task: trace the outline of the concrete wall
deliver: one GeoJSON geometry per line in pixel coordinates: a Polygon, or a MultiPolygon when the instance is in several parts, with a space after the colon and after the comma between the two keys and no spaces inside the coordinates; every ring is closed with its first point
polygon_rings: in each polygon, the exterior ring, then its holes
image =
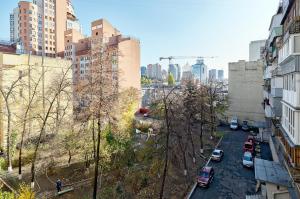
{"type": "MultiPolygon", "coordinates": [[[[67,72],[66,78],[69,83],[72,82],[72,78],[71,61],[61,60],[63,59],[47,58],[44,59],[44,65],[42,62],[42,57],[38,56],[18,55],[0,53],[0,67],[2,68],[0,76],[0,85],[2,90],[7,91],[7,88],[11,86],[13,82],[18,80],[21,74],[22,78],[18,81],[17,85],[13,91],[13,97],[10,98],[10,104],[12,115],[11,121],[12,132],[21,132],[22,124],[22,119],[24,116],[25,108],[29,101],[31,94],[28,93],[33,93],[35,85],[37,84],[36,97],[30,111],[31,117],[43,114],[43,100],[45,97],[45,109],[49,108],[50,100],[53,98],[54,90],[56,83],[63,73],[67,72]],[[42,65],[44,66],[44,77],[42,77],[43,71],[42,65]],[[44,93],[43,90],[43,81],[44,83],[44,93]]],[[[60,101],[56,101],[52,111],[66,107],[66,117],[73,118],[72,87],[70,83],[66,90],[67,92],[59,96],[60,101]]],[[[6,146],[7,122],[7,111],[2,97],[1,95],[0,118],[0,146],[6,146]]],[[[29,120],[27,125],[28,127],[25,139],[35,135],[40,131],[41,120],[34,118],[36,119],[29,120]]],[[[53,127],[48,126],[46,130],[52,132],[53,127]]],[[[53,119],[49,119],[49,123],[54,122],[54,115],[51,115],[53,119]]],[[[62,124],[67,124],[63,120],[62,124]]]]}
{"type": "Polygon", "coordinates": [[[132,39],[128,40],[126,40],[119,43],[119,54],[120,52],[118,63],[118,67],[120,74],[119,81],[120,91],[124,90],[124,89],[132,87],[137,89],[141,92],[140,61],[140,45],[139,41],[132,39]]]}
{"type": "Polygon", "coordinates": [[[228,115],[229,119],[234,115],[238,116],[239,122],[247,119],[250,123],[257,121],[264,121],[264,111],[262,106],[263,92],[263,61],[252,62],[240,61],[233,63],[229,63],[229,94],[228,92],[230,106],[228,111],[228,115]]]}
{"type": "Polygon", "coordinates": [[[290,196],[288,191],[286,187],[280,186],[278,186],[274,184],[270,183],[266,183],[267,193],[267,199],[290,199],[290,196]]]}

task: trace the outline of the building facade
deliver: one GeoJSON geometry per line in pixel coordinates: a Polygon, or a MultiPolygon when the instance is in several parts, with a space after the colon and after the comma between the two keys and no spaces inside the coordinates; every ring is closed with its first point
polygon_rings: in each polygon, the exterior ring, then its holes
{"type": "Polygon", "coordinates": [[[283,17],[282,6],[280,5],[276,13],[272,18],[269,28],[269,36],[266,42],[264,57],[265,62],[264,71],[264,103],[265,116],[267,119],[267,124],[269,127],[272,125],[271,120],[278,120],[281,116],[282,110],[281,106],[283,83],[283,78],[281,74],[281,71],[278,65],[278,52],[280,45],[282,37],[282,28],[281,21],[283,17]]]}
{"type": "Polygon", "coordinates": [[[81,32],[80,25],[76,17],[70,0],[33,0],[32,2],[22,1],[18,2],[18,7],[14,9],[10,16],[10,37],[12,42],[19,42],[22,44],[25,54],[30,52],[35,55],[41,55],[43,54],[50,57],[63,56],[64,48],[64,32],[68,29],[76,29],[81,32]]]}
{"type": "Polygon", "coordinates": [[[217,71],[218,77],[216,78],[220,81],[223,81],[224,79],[224,70],[219,70],[217,71]]]}
{"type": "Polygon", "coordinates": [[[146,77],[147,75],[147,67],[143,66],[141,66],[141,75],[142,77],[146,77]]]}
{"type": "MultiPolygon", "coordinates": [[[[56,100],[50,116],[49,123],[53,124],[58,122],[52,114],[56,111],[60,118],[61,116],[68,117],[69,121],[73,119],[72,86],[71,81],[72,77],[71,66],[71,62],[63,59],[45,57],[44,59],[40,56],[34,56],[26,54],[19,55],[13,54],[8,54],[0,52],[0,65],[1,69],[0,82],[0,89],[6,93],[14,82],[18,82],[12,91],[14,94],[9,97],[11,116],[12,132],[21,132],[25,109],[35,89],[34,104],[30,110],[28,117],[33,113],[37,115],[42,114],[45,109],[46,111],[50,104],[49,100],[53,99],[53,94],[52,90],[58,78],[65,74],[65,82],[67,86],[64,93],[61,93],[56,100]],[[65,110],[62,112],[59,110],[65,110]]],[[[0,144],[2,147],[6,147],[7,127],[7,111],[5,102],[1,94],[0,107],[0,144]]],[[[40,129],[41,120],[35,117],[28,120],[25,139],[36,136],[40,129]]],[[[47,133],[53,132],[53,126],[47,126],[47,133]]],[[[19,139],[21,135],[17,134],[17,139],[19,139]]]]}
{"type": "Polygon", "coordinates": [[[212,81],[216,81],[217,79],[217,70],[216,69],[213,69],[209,70],[209,80],[212,81]]]}
{"type": "Polygon", "coordinates": [[[112,83],[116,84],[119,92],[129,88],[134,88],[141,92],[140,51],[140,42],[135,38],[124,36],[105,19],[99,19],[91,23],[91,31],[92,35],[89,37],[84,37],[81,33],[76,30],[69,30],[65,31],[65,48],[64,55],[65,59],[72,61],[73,67],[73,79],[75,87],[88,81],[88,78],[92,75],[94,70],[97,70],[92,57],[95,57],[95,53],[101,54],[96,50],[102,47],[105,49],[105,54],[107,61],[106,66],[110,67],[110,70],[116,71],[112,76],[112,83]]]}
{"type": "Polygon", "coordinates": [[[192,65],[192,73],[196,81],[200,82],[201,83],[205,83],[203,84],[207,83],[208,79],[208,73],[207,69],[208,70],[206,65],[204,64],[204,60],[202,59],[198,59],[200,60],[197,60],[196,64],[192,65]]]}
{"type": "Polygon", "coordinates": [[[249,61],[256,61],[260,59],[263,59],[264,57],[264,52],[265,44],[266,40],[257,40],[255,41],[251,41],[249,45],[249,61]]]}
{"type": "Polygon", "coordinates": [[[157,64],[151,64],[147,65],[147,77],[153,80],[163,81],[162,80],[162,68],[160,64],[156,63],[157,64]]]}
{"type": "Polygon", "coordinates": [[[261,77],[263,76],[263,61],[262,60],[258,61],[252,62],[241,61],[233,63],[229,63],[229,75],[228,90],[229,104],[228,117],[229,119],[234,116],[237,116],[240,123],[244,120],[246,120],[251,124],[249,125],[254,125],[259,122],[263,122],[265,121],[263,108],[261,104],[263,93],[263,81],[261,77]]]}
{"type": "Polygon", "coordinates": [[[281,46],[279,50],[278,57],[278,62],[283,80],[282,107],[282,113],[280,131],[281,142],[285,147],[287,157],[287,161],[291,163],[295,167],[300,167],[300,61],[300,28],[300,13],[299,9],[300,1],[298,0],[294,0],[292,1],[283,1],[282,10],[283,8],[283,16],[281,21],[282,29],[282,37],[281,46]]]}

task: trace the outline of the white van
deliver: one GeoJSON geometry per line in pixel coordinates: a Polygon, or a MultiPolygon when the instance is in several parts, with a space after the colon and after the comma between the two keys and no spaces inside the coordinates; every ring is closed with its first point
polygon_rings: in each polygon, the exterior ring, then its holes
{"type": "Polygon", "coordinates": [[[235,130],[239,129],[238,128],[238,120],[236,116],[235,116],[233,117],[232,118],[230,124],[230,129],[235,130]]]}

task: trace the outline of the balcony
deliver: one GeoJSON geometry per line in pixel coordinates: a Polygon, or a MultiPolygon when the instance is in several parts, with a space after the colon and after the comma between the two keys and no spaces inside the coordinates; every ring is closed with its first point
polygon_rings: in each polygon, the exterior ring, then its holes
{"type": "Polygon", "coordinates": [[[295,108],[296,108],[300,107],[300,97],[299,93],[295,92],[296,91],[287,90],[283,90],[283,101],[289,104],[295,108]]]}
{"type": "Polygon", "coordinates": [[[283,92],[283,77],[281,76],[273,76],[271,80],[271,96],[274,98],[282,98],[283,92]]]}
{"type": "Polygon", "coordinates": [[[267,66],[265,70],[264,71],[264,79],[266,80],[267,79],[271,79],[272,75],[272,71],[277,67],[273,65],[270,66],[267,66]]]}
{"type": "Polygon", "coordinates": [[[298,55],[300,55],[300,34],[292,34],[294,35],[290,35],[286,41],[284,43],[282,47],[279,51],[278,59],[278,63],[281,64],[288,58],[291,56],[298,55]]]}

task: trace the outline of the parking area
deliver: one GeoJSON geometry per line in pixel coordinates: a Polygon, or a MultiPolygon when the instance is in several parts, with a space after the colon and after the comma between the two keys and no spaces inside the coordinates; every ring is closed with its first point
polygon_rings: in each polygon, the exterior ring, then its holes
{"type": "MultiPolygon", "coordinates": [[[[238,199],[245,198],[245,194],[253,194],[255,190],[256,183],[253,169],[248,169],[243,167],[242,162],[243,151],[242,151],[244,142],[249,134],[240,130],[234,131],[227,130],[225,134],[221,143],[220,148],[224,150],[224,159],[220,162],[210,162],[209,165],[213,167],[215,171],[214,179],[209,188],[199,188],[198,186],[190,198],[195,199],[234,199],[238,199]]],[[[265,159],[270,159],[271,155],[268,144],[261,144],[261,157],[265,159]]]]}

